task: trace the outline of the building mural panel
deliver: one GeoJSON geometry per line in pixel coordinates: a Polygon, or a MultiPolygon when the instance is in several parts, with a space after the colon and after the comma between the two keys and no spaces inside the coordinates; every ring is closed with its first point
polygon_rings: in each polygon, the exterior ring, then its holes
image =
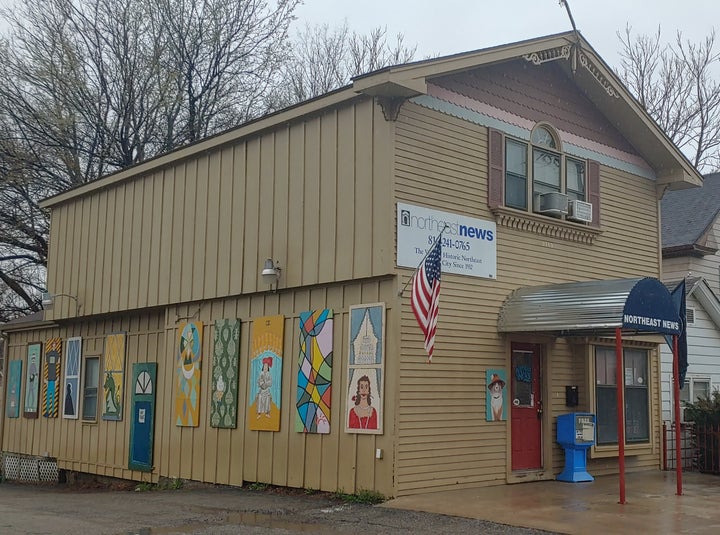
{"type": "Polygon", "coordinates": [[[240,321],[236,319],[223,319],[215,321],[212,376],[212,387],[210,421],[211,427],[224,428],[237,428],[238,394],[240,321]]]}
{"type": "Polygon", "coordinates": [[[283,344],[284,322],[284,315],[258,317],[253,324],[252,344],[249,364],[248,407],[248,428],[252,430],[279,431],[282,393],[283,344]]]}
{"type": "Polygon", "coordinates": [[[333,311],[328,309],[300,312],[300,346],[297,397],[296,405],[297,409],[295,430],[299,432],[326,434],[330,433],[330,417],[332,382],[333,344],[333,311]]]}
{"type": "Polygon", "coordinates": [[[184,426],[197,427],[199,423],[199,414],[201,379],[202,345],[202,336],[203,324],[199,322],[190,322],[181,326],[179,330],[179,349],[176,366],[175,420],[177,426],[184,426]]]}

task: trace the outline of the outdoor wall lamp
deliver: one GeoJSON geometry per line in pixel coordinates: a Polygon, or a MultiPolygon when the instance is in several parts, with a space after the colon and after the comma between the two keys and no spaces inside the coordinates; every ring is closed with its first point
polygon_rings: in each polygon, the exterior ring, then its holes
{"type": "Polygon", "coordinates": [[[276,261],[270,258],[265,260],[264,266],[261,272],[262,278],[264,282],[270,286],[271,290],[273,290],[273,284],[275,284],[275,288],[274,291],[277,291],[278,283],[280,277],[281,269],[276,261]]]}
{"type": "Polygon", "coordinates": [[[76,308],[75,315],[79,317],[79,312],[80,306],[79,301],[77,297],[70,294],[61,293],[55,294],[47,291],[43,291],[41,295],[41,301],[43,308],[47,310],[52,309],[55,299],[59,297],[65,297],[73,300],[76,308]]]}

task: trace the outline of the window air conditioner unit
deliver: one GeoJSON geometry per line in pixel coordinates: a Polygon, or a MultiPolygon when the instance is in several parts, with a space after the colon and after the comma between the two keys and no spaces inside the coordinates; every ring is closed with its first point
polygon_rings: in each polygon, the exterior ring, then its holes
{"type": "Polygon", "coordinates": [[[568,213],[568,198],[566,194],[554,192],[535,195],[535,202],[534,211],[543,214],[554,215],[559,216],[568,213]]]}
{"type": "Polygon", "coordinates": [[[590,203],[578,200],[569,200],[567,219],[572,221],[581,222],[592,222],[592,204],[590,203]]]}

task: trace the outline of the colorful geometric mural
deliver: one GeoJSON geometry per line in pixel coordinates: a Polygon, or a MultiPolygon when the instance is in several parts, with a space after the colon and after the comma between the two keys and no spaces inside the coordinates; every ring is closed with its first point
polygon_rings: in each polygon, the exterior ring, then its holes
{"type": "Polygon", "coordinates": [[[348,363],[345,431],[349,433],[381,434],[383,427],[383,410],[384,332],[385,303],[375,303],[373,304],[350,306],[349,358],[348,363]]]}
{"type": "Polygon", "coordinates": [[[62,342],[61,338],[52,338],[47,340],[45,347],[45,355],[43,371],[43,381],[42,402],[43,416],[50,418],[57,418],[59,410],[61,361],[62,342]]]}
{"type": "Polygon", "coordinates": [[[42,347],[42,343],[31,343],[28,345],[27,358],[27,367],[25,389],[25,399],[23,416],[27,418],[38,418],[38,407],[40,388],[40,376],[42,347]]]}
{"type": "Polygon", "coordinates": [[[103,378],[103,390],[104,392],[102,420],[118,421],[122,420],[124,396],[125,354],[126,337],[125,333],[115,333],[110,335],[106,336],[103,378]]]}
{"type": "Polygon", "coordinates": [[[213,360],[212,371],[212,387],[210,421],[211,427],[224,428],[237,428],[238,392],[240,320],[234,319],[224,319],[215,321],[213,360]]]}
{"type": "Polygon", "coordinates": [[[273,431],[279,431],[282,394],[284,316],[278,315],[257,318],[253,323],[252,342],[249,364],[248,406],[247,415],[248,426],[250,430],[273,431]]]}
{"type": "Polygon", "coordinates": [[[63,417],[69,419],[77,419],[79,415],[79,407],[78,407],[81,365],[81,355],[82,337],[74,337],[68,339],[66,343],[65,376],[63,394],[63,417]]]}
{"type": "Polygon", "coordinates": [[[22,373],[22,360],[13,360],[9,362],[7,386],[6,411],[7,417],[12,418],[19,418],[20,409],[22,373]]]}
{"type": "Polygon", "coordinates": [[[179,348],[176,371],[175,417],[176,425],[195,427],[199,426],[199,413],[201,378],[202,344],[202,334],[203,324],[199,322],[190,322],[181,326],[178,332],[179,336],[179,348]]]}
{"type": "Polygon", "coordinates": [[[332,383],[333,341],[333,311],[328,309],[319,310],[300,313],[300,346],[297,397],[296,405],[297,409],[295,430],[299,432],[319,433],[324,434],[330,433],[330,415],[332,383]]]}

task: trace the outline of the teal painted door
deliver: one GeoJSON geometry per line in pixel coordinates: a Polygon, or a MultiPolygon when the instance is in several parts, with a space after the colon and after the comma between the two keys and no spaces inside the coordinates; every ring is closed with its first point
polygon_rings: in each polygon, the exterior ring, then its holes
{"type": "Polygon", "coordinates": [[[157,363],[138,363],[133,365],[132,400],[132,416],[129,455],[129,469],[144,471],[152,471],[154,427],[155,393],[157,363]]]}

